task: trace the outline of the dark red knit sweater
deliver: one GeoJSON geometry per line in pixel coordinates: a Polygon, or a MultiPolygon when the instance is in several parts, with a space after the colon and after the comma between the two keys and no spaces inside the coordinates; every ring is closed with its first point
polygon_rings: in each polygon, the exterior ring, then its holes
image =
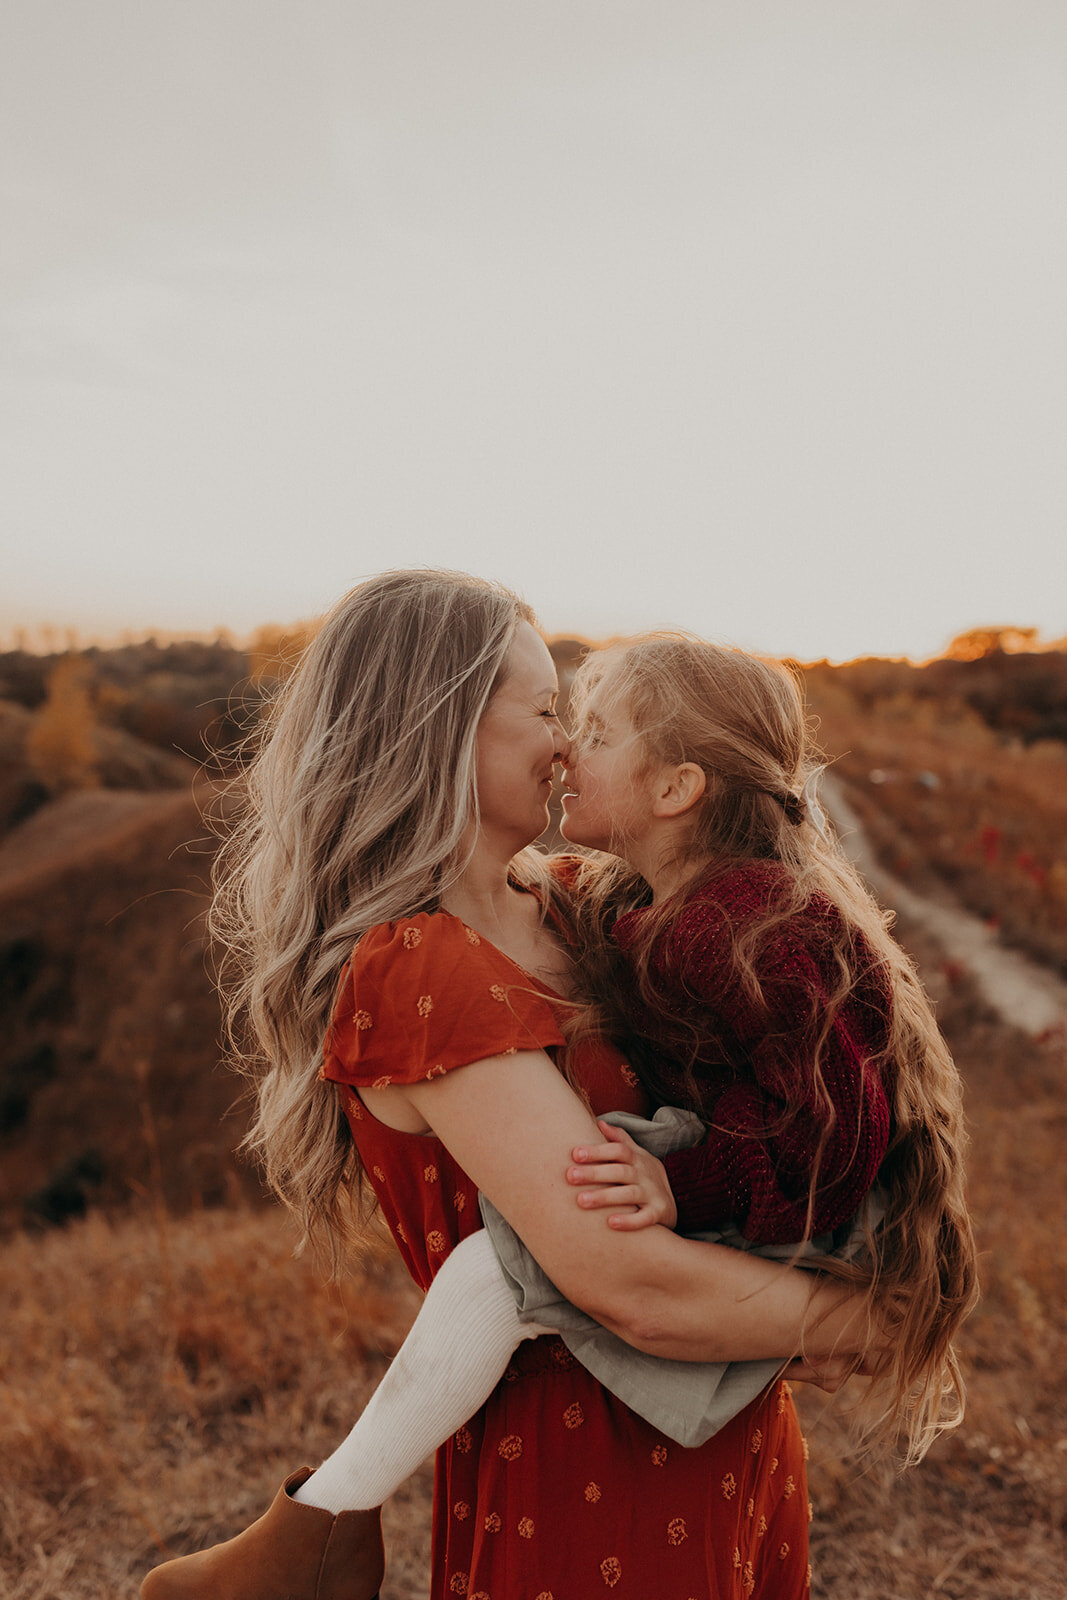
{"type": "MultiPolygon", "coordinates": [[[[887,978],[859,934],[854,936],[860,972],[823,1045],[820,1066],[835,1116],[819,1162],[812,1218],[808,1222],[808,1194],[819,1143],[830,1118],[814,1094],[813,1006],[833,992],[839,980],[830,949],[830,935],[840,927],[840,913],[820,897],[776,927],[756,964],[764,1004],[758,1006],[735,972],[730,955],[731,930],[770,906],[784,869],[760,861],[732,869],[695,891],[671,928],[653,943],[649,967],[657,993],[677,1015],[698,1026],[700,1041],[694,1068],[700,1103],[692,1106],[709,1126],[703,1143],[667,1157],[665,1165],[678,1208],[678,1231],[695,1233],[732,1219],[753,1243],[784,1243],[836,1228],[853,1215],[875,1179],[890,1137],[892,1081],[865,1063],[887,1045],[891,1001],[887,978]]],[[[632,1013],[634,1031],[681,1055],[686,1035],[664,1041],[662,1026],[637,1002],[632,1013]]],[[[617,920],[612,935],[625,953],[632,949],[647,911],[636,910],[617,920]]],[[[684,1095],[683,1073],[666,1065],[667,1086],[684,1095]]]]}

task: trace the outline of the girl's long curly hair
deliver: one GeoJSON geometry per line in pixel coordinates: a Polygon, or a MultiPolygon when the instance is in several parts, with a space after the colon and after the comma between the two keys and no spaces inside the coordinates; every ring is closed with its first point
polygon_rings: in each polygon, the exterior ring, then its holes
{"type": "MultiPolygon", "coordinates": [[[[821,1075],[820,1059],[836,1013],[860,987],[873,981],[889,999],[889,1044],[864,1066],[891,1084],[891,1141],[877,1180],[888,1209],[858,1262],[819,1259],[819,1266],[867,1289],[871,1316],[883,1333],[862,1434],[874,1448],[903,1440],[905,1463],[920,1460],[937,1434],[962,1420],[964,1389],[952,1339],[977,1298],[974,1242],[964,1194],[965,1135],[960,1079],[913,964],[888,931],[893,918],[880,910],[804,790],[820,768],[798,682],[782,664],[680,634],[657,634],[617,643],[586,657],[570,693],[578,741],[590,696],[626,709],[650,765],[695,762],[704,772],[707,788],[673,865],[683,871],[684,887],[643,917],[638,941],[625,958],[609,935],[620,912],[649,901],[648,886],[625,862],[609,855],[586,859],[575,882],[579,969],[584,991],[596,1000],[604,1030],[633,1046],[633,1060],[653,1096],[662,1102],[670,1093],[656,1060],[656,1040],[668,1039],[695,1111],[701,1109],[693,1069],[700,1048],[701,1022],[685,1018],[657,986],[651,958],[685,905],[687,892],[743,862],[778,863],[779,890],[763,913],[733,924],[731,957],[737,978],[758,1006],[763,1004],[757,972],[760,955],[786,920],[820,907],[819,936],[838,985],[827,998],[813,996],[804,1049],[814,1062],[815,1092],[830,1131],[833,1107],[821,1075]],[[634,967],[646,1040],[634,1042],[634,967]]],[[[810,1215],[818,1172],[817,1156],[808,1200],[810,1215]]]]}
{"type": "MultiPolygon", "coordinates": [[[[327,616],[250,740],[245,763],[224,801],[224,840],[215,862],[211,919],[231,1062],[253,1084],[256,1113],[244,1145],[257,1159],[268,1183],[337,1272],[359,1229],[363,1174],[333,1085],[319,1080],[323,1043],[342,971],[357,940],[373,925],[434,908],[466,864],[478,818],[474,748],[479,720],[501,678],[517,624],[535,620],[529,608],[506,588],[457,572],[414,570],[385,572],[349,592],[327,616]]],[[[518,880],[545,887],[544,857],[524,850],[512,866],[518,880]]]]}

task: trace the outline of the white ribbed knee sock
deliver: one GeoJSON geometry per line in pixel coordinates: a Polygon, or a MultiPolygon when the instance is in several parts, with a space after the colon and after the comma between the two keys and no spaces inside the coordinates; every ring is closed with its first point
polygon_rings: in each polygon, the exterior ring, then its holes
{"type": "Polygon", "coordinates": [[[514,1298],[484,1228],[467,1238],[448,1257],[434,1279],[413,1326],[368,1405],[344,1441],[294,1495],[294,1499],[337,1513],[347,1510],[368,1509],[381,1504],[441,1444],[479,1409],[497,1384],[518,1342],[552,1330],[520,1321],[514,1298]]]}

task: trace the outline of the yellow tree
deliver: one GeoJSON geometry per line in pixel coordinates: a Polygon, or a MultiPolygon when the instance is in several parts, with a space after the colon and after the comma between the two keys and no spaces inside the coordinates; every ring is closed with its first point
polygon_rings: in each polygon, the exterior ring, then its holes
{"type": "Polygon", "coordinates": [[[99,782],[98,759],[95,736],[96,720],[90,692],[90,675],[84,659],[74,653],[60,658],[50,673],[46,698],[27,737],[26,754],[34,775],[52,792],[96,786],[99,782]]]}
{"type": "Polygon", "coordinates": [[[945,657],[957,660],[973,660],[980,659],[996,651],[1008,653],[1020,653],[1034,650],[1037,646],[1038,630],[1033,627],[1009,627],[990,626],[973,628],[954,637],[945,651],[945,657]]]}

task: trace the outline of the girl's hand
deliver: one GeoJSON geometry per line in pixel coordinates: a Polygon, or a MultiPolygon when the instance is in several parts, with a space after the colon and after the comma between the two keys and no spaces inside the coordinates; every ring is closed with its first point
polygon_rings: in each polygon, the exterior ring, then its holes
{"type": "Polygon", "coordinates": [[[635,1143],[625,1131],[599,1120],[598,1127],[609,1142],[603,1145],[575,1147],[572,1152],[573,1165],[566,1170],[566,1182],[578,1187],[577,1204],[584,1209],[625,1207],[624,1212],[615,1212],[606,1219],[610,1227],[628,1232],[660,1223],[673,1230],[677,1222],[677,1208],[663,1164],[635,1143]]]}

